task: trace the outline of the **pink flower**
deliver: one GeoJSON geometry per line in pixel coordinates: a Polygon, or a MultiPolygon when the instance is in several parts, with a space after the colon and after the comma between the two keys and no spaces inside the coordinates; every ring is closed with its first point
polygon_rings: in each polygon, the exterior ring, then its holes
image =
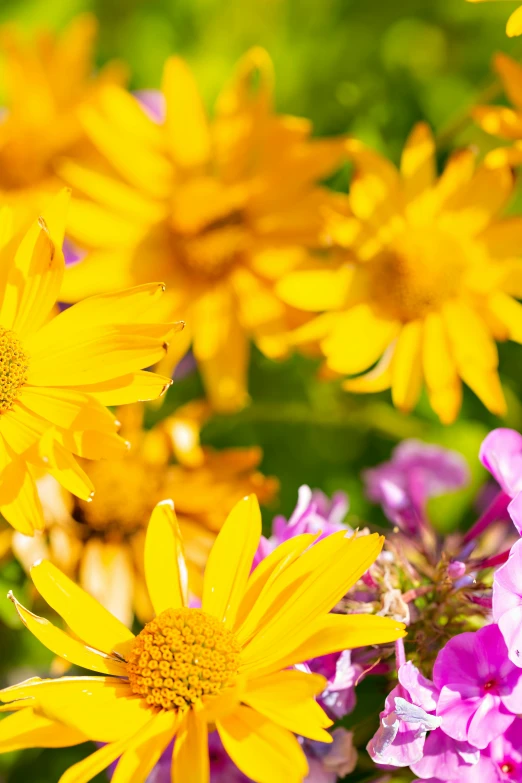
{"type": "Polygon", "coordinates": [[[406,532],[414,534],[418,532],[418,527],[426,524],[426,504],[428,499],[465,486],[469,481],[469,469],[463,457],[456,452],[431,444],[426,444],[416,440],[405,440],[394,449],[391,460],[363,472],[367,495],[373,502],[381,504],[388,519],[406,532]]]}
{"type": "Polygon", "coordinates": [[[352,652],[348,650],[340,653],[335,653],[319,657],[308,662],[305,667],[315,673],[322,674],[328,681],[327,687],[318,699],[323,708],[333,720],[343,717],[353,711],[356,701],[355,686],[362,674],[363,668],[360,664],[352,662],[352,652]]]}
{"type": "Polygon", "coordinates": [[[495,572],[493,586],[493,616],[499,627],[508,649],[509,659],[518,667],[522,667],[522,539],[515,543],[511,549],[508,561],[495,572]]]}
{"type": "Polygon", "coordinates": [[[439,653],[434,668],[434,683],[440,691],[437,707],[437,714],[442,720],[443,731],[455,740],[468,742],[475,747],[482,749],[508,729],[515,719],[515,715],[522,711],[522,672],[509,660],[507,646],[497,625],[489,625],[475,632],[466,632],[452,638],[439,653]]]}
{"type": "Polygon", "coordinates": [[[407,661],[398,670],[399,683],[388,696],[385,702],[385,708],[380,714],[380,727],[366,747],[371,759],[381,765],[405,767],[421,761],[427,732],[438,728],[442,720],[434,715],[437,703],[437,690],[433,683],[423,676],[411,662],[407,661]]]}
{"type": "Polygon", "coordinates": [[[303,747],[306,753],[309,766],[309,772],[303,783],[336,783],[338,778],[343,778],[353,772],[357,764],[357,752],[353,743],[353,733],[339,727],[332,731],[333,743],[328,744],[306,740],[303,741],[303,747]]]}
{"type": "Polygon", "coordinates": [[[522,490],[522,436],[514,430],[506,428],[498,428],[489,433],[482,443],[479,454],[479,458],[483,465],[494,477],[504,492],[512,498],[522,490]]]}

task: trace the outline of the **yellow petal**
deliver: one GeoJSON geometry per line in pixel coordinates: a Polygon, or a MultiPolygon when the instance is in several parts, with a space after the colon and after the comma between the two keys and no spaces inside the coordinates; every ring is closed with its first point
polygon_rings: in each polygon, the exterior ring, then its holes
{"type": "Polygon", "coordinates": [[[205,571],[202,609],[210,613],[230,626],[234,623],[235,617],[246,587],[253,560],[262,533],[259,505],[255,495],[250,495],[237,503],[228,516],[218,536],[210,554],[205,571]]]}
{"type": "Polygon", "coordinates": [[[353,275],[353,268],[346,265],[338,269],[311,269],[292,272],[278,282],[276,286],[276,292],[286,303],[298,308],[314,312],[337,309],[341,308],[344,304],[353,275]]]}
{"type": "Polygon", "coordinates": [[[83,431],[69,431],[56,427],[54,431],[54,436],[57,442],[67,450],[78,456],[84,457],[88,459],[99,459],[103,458],[112,459],[118,459],[127,455],[130,444],[117,434],[112,434],[89,430],[83,431]]]}
{"type": "Polygon", "coordinates": [[[198,361],[199,369],[203,379],[208,398],[214,410],[219,412],[228,413],[235,411],[243,407],[248,402],[247,385],[247,379],[249,352],[249,342],[239,323],[234,319],[231,323],[226,342],[222,344],[220,351],[211,358],[198,361]]]}
{"type": "Polygon", "coordinates": [[[516,341],[514,342],[522,343],[522,305],[512,297],[502,292],[497,292],[488,299],[488,306],[492,313],[506,326],[509,335],[509,339],[516,341]]]}
{"type": "Polygon", "coordinates": [[[169,608],[175,609],[188,605],[188,574],[183,551],[183,544],[178,522],[174,510],[174,503],[170,500],[166,500],[156,505],[152,513],[147,530],[144,555],[145,561],[145,574],[148,591],[156,615],[169,608]]]}
{"type": "Polygon", "coordinates": [[[319,675],[292,670],[278,672],[250,680],[242,697],[243,702],[279,725],[299,735],[322,742],[331,743],[332,737],[324,729],[332,725],[332,722],[313,698],[324,690],[327,684],[327,679],[319,675]]]}
{"type": "Polygon", "coordinates": [[[519,139],[522,135],[522,117],[520,113],[506,107],[494,106],[476,106],[472,112],[474,120],[479,124],[482,129],[488,133],[508,139],[519,139]]]}
{"type": "Polygon", "coordinates": [[[400,326],[398,322],[381,318],[375,314],[368,304],[362,303],[343,313],[337,314],[330,333],[320,344],[325,354],[329,368],[337,372],[345,374],[356,374],[365,370],[379,359],[385,350],[399,332],[400,326]],[[363,341],[361,335],[365,336],[363,341]]]}
{"type": "MultiPolygon", "coordinates": [[[[36,530],[43,530],[45,526],[42,507],[33,476],[27,464],[12,452],[10,460],[3,468],[1,472],[0,491],[0,511],[9,524],[22,534],[32,536],[36,530]]],[[[0,448],[3,448],[3,440],[0,439],[0,448]]]]}
{"type": "Polygon", "coordinates": [[[38,747],[42,748],[46,747],[53,748],[67,747],[85,742],[87,737],[77,730],[69,727],[42,715],[31,708],[25,708],[0,721],[0,752],[4,753],[22,749],[38,747]]]}
{"type": "Polygon", "coordinates": [[[172,780],[177,781],[190,780],[190,783],[209,783],[210,777],[210,771],[208,745],[208,736],[207,723],[198,711],[194,709],[188,709],[184,722],[177,736],[174,748],[172,770],[172,780]]]}
{"type": "Polygon", "coordinates": [[[522,66],[513,59],[502,53],[497,53],[494,58],[494,67],[502,80],[505,91],[508,96],[513,103],[522,108],[522,66]]]}
{"type": "Polygon", "coordinates": [[[415,407],[420,395],[422,384],[421,348],[422,344],[422,321],[410,321],[404,325],[400,332],[395,349],[392,362],[392,397],[394,405],[404,412],[409,412],[415,407]]]}
{"type": "Polygon", "coordinates": [[[507,406],[497,370],[489,370],[472,363],[459,366],[459,371],[463,381],[467,384],[489,410],[493,413],[499,416],[504,416],[507,411],[507,406]]]}
{"type": "Polygon", "coordinates": [[[506,30],[508,37],[514,37],[518,36],[522,34],[522,5],[512,13],[508,20],[506,30]]]}
{"type": "Polygon", "coordinates": [[[39,454],[46,466],[46,472],[52,476],[66,489],[74,495],[88,501],[92,499],[94,492],[94,487],[90,479],[71,453],[55,440],[53,431],[48,431],[41,440],[39,446],[39,454]]]}
{"type": "Polygon", "coordinates": [[[512,193],[514,182],[513,175],[508,167],[490,168],[482,165],[476,171],[471,179],[458,188],[445,200],[443,213],[439,217],[439,224],[442,230],[454,231],[455,224],[459,226],[459,234],[471,236],[475,236],[484,229],[505,205],[512,193]]]}
{"type": "Polygon", "coordinates": [[[344,390],[356,393],[374,393],[386,390],[391,387],[392,381],[392,362],[396,344],[394,341],[386,350],[375,366],[367,373],[343,381],[342,386],[344,390]]]}
{"type": "Polygon", "coordinates": [[[34,387],[26,386],[23,391],[23,400],[24,406],[46,420],[66,429],[87,429],[98,430],[113,433],[117,428],[117,419],[103,405],[86,394],[75,390],[47,387],[34,387]]]}
{"type": "Polygon", "coordinates": [[[64,262],[62,247],[66,213],[71,191],[64,189],[52,202],[24,236],[15,254],[14,263],[10,263],[3,303],[0,309],[0,323],[6,328],[12,328],[21,336],[38,329],[48,316],[58,297],[64,270],[64,262]]]}
{"type": "Polygon", "coordinates": [[[18,399],[11,410],[3,413],[0,422],[0,432],[7,443],[14,453],[19,454],[23,454],[29,450],[37,441],[41,439],[50,428],[50,424],[36,414],[31,411],[18,399]]]}
{"type": "Polygon", "coordinates": [[[290,652],[274,660],[267,666],[255,671],[255,676],[277,672],[299,663],[328,654],[376,644],[384,644],[406,636],[405,625],[392,619],[374,615],[362,614],[343,615],[337,614],[329,614],[315,620],[309,624],[307,638],[290,652]]]}
{"type": "Polygon", "coordinates": [[[194,77],[185,62],[177,57],[172,57],[167,60],[164,70],[162,89],[166,99],[166,129],[167,139],[173,160],[178,165],[182,167],[200,166],[206,162],[210,153],[210,136],[205,112],[194,77]]]}
{"type": "Polygon", "coordinates": [[[117,541],[113,542],[93,537],[84,544],[80,568],[80,586],[95,598],[115,617],[128,627],[132,625],[133,615],[133,603],[135,572],[135,566],[131,552],[125,542],[117,541]]]}
{"type": "Polygon", "coordinates": [[[131,632],[96,601],[48,561],[43,561],[31,568],[31,576],[38,591],[52,608],[62,617],[73,632],[88,645],[108,654],[114,651],[123,654],[134,637],[131,632]]]}
{"type": "Polygon", "coordinates": [[[481,367],[492,369],[498,367],[498,355],[496,345],[489,332],[484,322],[473,308],[462,300],[449,300],[444,306],[442,312],[443,317],[458,368],[463,364],[475,363],[481,367]]]}
{"type": "Polygon", "coordinates": [[[40,642],[53,652],[66,660],[79,666],[106,674],[118,675],[124,677],[126,676],[126,669],[124,664],[108,657],[88,647],[54,625],[49,621],[30,612],[18,602],[11,593],[9,597],[13,602],[20,618],[24,624],[40,642]]]}
{"type": "MultiPolygon", "coordinates": [[[[262,615],[252,639],[242,651],[242,668],[246,673],[280,656],[284,649],[295,647],[306,636],[308,624],[318,617],[330,611],[351,586],[355,583],[375,560],[382,548],[383,539],[376,535],[347,538],[343,530],[325,538],[306,551],[297,561],[290,565],[274,583],[273,588],[260,603],[259,611],[262,615]]],[[[245,633],[243,628],[238,631],[238,638],[242,638],[245,633]]]]}
{"type": "Polygon", "coordinates": [[[461,387],[449,341],[442,317],[439,313],[432,312],[426,317],[423,327],[423,339],[422,354],[423,370],[427,385],[431,404],[443,423],[447,424],[452,422],[456,417],[460,408],[461,400],[461,387]]]}
{"type": "Polygon", "coordinates": [[[239,706],[234,713],[217,721],[217,728],[225,749],[236,765],[243,773],[257,783],[302,783],[308,772],[308,765],[304,753],[296,739],[290,732],[262,716],[247,706],[239,706]]]}
{"type": "Polygon", "coordinates": [[[136,402],[154,400],[164,395],[172,383],[171,379],[152,372],[142,370],[95,384],[76,386],[76,390],[90,395],[104,406],[111,406],[127,404],[136,402]]]}
{"type": "Polygon", "coordinates": [[[112,776],[112,782],[117,783],[130,783],[130,781],[145,781],[159,759],[164,750],[173,738],[180,721],[180,714],[172,710],[163,710],[155,714],[150,712],[151,720],[133,737],[131,742],[121,757],[112,776]]]}
{"type": "Polygon", "coordinates": [[[141,697],[133,696],[125,680],[112,677],[64,677],[52,680],[31,680],[0,692],[0,698],[5,701],[23,697],[33,697],[42,713],[79,731],[88,738],[98,742],[113,742],[132,735],[149,723],[154,714],[141,697]]]}
{"type": "Polygon", "coordinates": [[[409,136],[402,153],[400,169],[404,185],[404,192],[408,200],[414,199],[426,190],[432,187],[436,177],[435,156],[435,144],[432,132],[426,123],[418,123],[409,136]]]}
{"type": "Polygon", "coordinates": [[[50,343],[47,341],[46,327],[42,328],[34,338],[29,341],[27,346],[31,356],[28,374],[28,383],[37,386],[73,386],[106,381],[154,364],[166,354],[169,336],[178,329],[177,325],[139,324],[103,325],[71,331],[61,330],[60,337],[50,343]]]}
{"type": "Polygon", "coordinates": [[[77,763],[67,769],[57,783],[88,783],[97,775],[102,772],[120,756],[126,749],[132,740],[132,737],[126,737],[121,740],[107,744],[77,763]]]}

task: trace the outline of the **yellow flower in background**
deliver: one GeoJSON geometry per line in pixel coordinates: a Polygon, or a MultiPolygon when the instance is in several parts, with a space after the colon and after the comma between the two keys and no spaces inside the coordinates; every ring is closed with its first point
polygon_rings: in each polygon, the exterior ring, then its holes
{"type": "Polygon", "coordinates": [[[472,150],[457,151],[449,159],[441,176],[436,178],[434,139],[427,125],[417,125],[403,150],[400,169],[355,140],[348,145],[356,170],[345,215],[338,213],[331,222],[332,239],[346,248],[347,264],[338,268],[325,267],[290,274],[279,284],[279,294],[296,307],[327,311],[292,335],[295,344],[318,344],[326,360],[326,370],[332,374],[356,376],[344,382],[344,388],[354,392],[382,391],[391,387],[393,403],[407,412],[415,406],[425,382],[431,405],[445,424],[454,421],[460,408],[463,380],[492,412],[504,415],[505,403],[498,375],[497,341],[509,339],[522,343],[522,305],[515,299],[522,296],[522,219],[498,217],[514,189],[510,168],[477,167],[472,150]]]}
{"type": "Polygon", "coordinates": [[[143,553],[146,525],[155,504],[165,497],[173,498],[184,542],[190,589],[197,597],[202,595],[202,576],[211,546],[228,513],[239,499],[254,492],[262,503],[272,500],[278,488],[277,479],[264,477],[257,469],[262,457],[258,447],[217,451],[199,446],[199,428],[208,413],[205,403],[191,402],[147,432],[142,427],[142,406],[128,406],[116,412],[123,425],[119,433],[131,442],[131,450],[125,457],[94,462],[82,461],[82,466],[92,482],[97,493],[91,501],[69,495],[49,475],[38,483],[47,529],[43,534],[30,538],[19,533],[14,534],[12,544],[14,552],[28,570],[37,560],[47,558],[73,578],[126,625],[130,625],[135,611],[142,623],[150,620],[153,615],[144,580],[143,553]]]}
{"type": "Polygon", "coordinates": [[[0,53],[2,57],[2,84],[4,95],[5,111],[0,122],[0,190],[3,200],[15,201],[20,208],[40,210],[43,199],[48,198],[59,186],[54,166],[61,155],[84,156],[87,145],[86,137],[79,120],[78,108],[93,98],[102,83],[122,82],[120,68],[109,65],[97,77],[93,77],[93,50],[98,22],[88,14],[77,17],[61,34],[43,32],[26,40],[17,27],[7,26],[0,30],[0,53]]]}
{"type": "Polygon", "coordinates": [[[283,334],[298,316],[274,293],[274,281],[301,262],[306,248],[315,248],[323,243],[324,211],[333,194],[316,183],[339,166],[344,154],[342,140],[312,140],[309,121],[274,113],[272,64],[264,50],[252,49],[240,62],[234,78],[218,99],[214,120],[208,121],[193,77],[184,61],[172,57],[165,66],[163,82],[164,119],[153,120],[133,95],[109,85],[101,93],[99,105],[84,107],[81,113],[86,134],[112,167],[110,174],[67,161],[59,171],[76,192],[68,228],[73,240],[90,251],[86,259],[68,269],[62,295],[70,302],[87,293],[142,283],[160,274],[170,288],[164,301],[167,317],[185,319],[187,348],[191,341],[213,407],[228,411],[245,404],[249,341],[251,336],[268,356],[281,356],[287,349],[283,334]]]}
{"type": "Polygon", "coordinates": [[[12,231],[12,213],[7,207],[0,215],[0,443],[0,510],[9,523],[21,532],[29,535],[45,526],[34,477],[48,472],[72,493],[86,500],[93,494],[93,484],[73,455],[93,459],[121,456],[128,448],[126,441],[117,435],[118,421],[105,406],[158,398],[170,384],[170,380],[141,370],[160,360],[167,350],[167,339],[183,325],[158,323],[156,314],[157,302],[165,289],[162,283],[154,283],[118,293],[88,299],[51,318],[59,293],[64,271],[64,259],[61,251],[69,194],[65,189],[51,203],[20,240],[12,231]]]}
{"type": "MultiPolygon", "coordinates": [[[[508,20],[506,28],[506,32],[509,37],[513,37],[518,36],[522,34],[522,6],[520,6],[512,13],[508,20]]],[[[468,0],[468,2],[489,2],[493,0],[468,0]]]]}
{"type": "Polygon", "coordinates": [[[339,650],[391,641],[404,636],[404,625],[388,618],[359,614],[328,614],[380,553],[383,539],[375,534],[355,538],[341,530],[312,545],[318,536],[302,534],[277,547],[251,574],[251,567],[261,534],[261,519],[255,495],[238,502],[218,536],[207,563],[201,609],[188,608],[186,570],[179,527],[169,501],[158,504],[148,526],[145,548],[145,576],[156,617],[137,636],[46,560],[32,568],[33,583],[48,603],[62,616],[74,637],[29,612],[13,599],[22,621],[52,652],[100,675],[42,680],[36,677],[1,691],[0,698],[14,713],[0,722],[0,752],[30,747],[64,747],[90,739],[107,744],[65,772],[59,783],[87,782],[119,758],[113,780],[118,783],[143,783],[174,735],[173,781],[209,782],[208,732],[217,729],[229,756],[244,773],[259,783],[301,783],[308,772],[305,755],[294,733],[327,743],[333,738],[324,730],[332,724],[313,697],[324,689],[326,678],[289,668],[308,659],[339,650]]]}
{"type": "Polygon", "coordinates": [[[493,167],[509,165],[516,166],[522,163],[522,66],[506,55],[499,53],[494,57],[494,67],[503,85],[505,92],[514,105],[514,109],[504,106],[476,106],[472,111],[473,117],[483,130],[490,134],[512,142],[512,145],[493,150],[486,154],[485,161],[486,165],[493,167]]]}

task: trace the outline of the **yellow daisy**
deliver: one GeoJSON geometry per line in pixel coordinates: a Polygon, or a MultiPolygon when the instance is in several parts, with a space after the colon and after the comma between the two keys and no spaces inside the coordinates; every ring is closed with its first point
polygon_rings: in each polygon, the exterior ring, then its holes
{"type": "Polygon", "coordinates": [[[128,443],[117,435],[118,422],[105,406],[158,398],[170,384],[170,379],[139,370],[159,361],[166,352],[170,335],[183,325],[158,323],[155,309],[164,289],[163,283],[154,283],[121,292],[88,299],[51,318],[64,274],[64,259],[61,251],[69,194],[65,189],[59,194],[20,240],[12,230],[12,213],[5,207],[0,216],[0,510],[11,525],[27,535],[45,525],[34,477],[44,469],[75,495],[86,500],[93,494],[93,484],[73,455],[91,459],[120,456],[127,451],[128,443]]]}
{"type": "Polygon", "coordinates": [[[217,451],[199,446],[199,427],[208,407],[201,403],[191,403],[146,432],[142,426],[142,406],[130,406],[115,412],[122,425],[120,432],[133,446],[125,457],[94,462],[83,460],[82,466],[97,491],[92,501],[73,497],[48,475],[37,484],[46,522],[46,531],[31,538],[15,532],[12,543],[14,553],[28,570],[37,560],[47,558],[76,581],[126,625],[130,625],[135,611],[142,623],[150,620],[153,615],[144,580],[143,552],[146,524],[156,503],[167,496],[174,500],[184,542],[191,593],[201,597],[203,570],[216,535],[234,504],[245,495],[255,492],[261,502],[269,502],[279,488],[276,479],[266,477],[257,470],[262,454],[258,447],[217,451]]]}
{"type": "Polygon", "coordinates": [[[318,343],[325,358],[327,373],[356,376],[344,382],[345,389],[359,393],[391,389],[394,405],[407,412],[414,407],[425,381],[431,405],[445,424],[453,421],[459,412],[463,380],[493,413],[504,415],[505,403],[498,375],[497,341],[509,339],[522,343],[522,307],[515,297],[522,297],[522,219],[498,217],[513,190],[513,177],[507,166],[494,169],[476,165],[473,151],[461,150],[450,157],[440,178],[436,176],[434,139],[427,125],[418,124],[404,147],[399,171],[386,159],[354,140],[348,146],[356,168],[345,213],[334,216],[331,228],[333,240],[346,247],[346,264],[334,269],[327,267],[290,274],[278,285],[279,294],[296,307],[328,311],[294,333],[294,343],[318,343]]]}
{"type": "Polygon", "coordinates": [[[7,199],[36,210],[41,208],[42,198],[57,190],[55,164],[61,155],[81,157],[87,152],[87,141],[79,120],[78,109],[87,102],[93,100],[101,84],[122,81],[121,68],[113,65],[107,66],[97,77],[93,77],[93,49],[97,26],[95,18],[87,14],[78,17],[59,35],[44,32],[27,41],[17,28],[9,26],[0,29],[0,51],[3,55],[2,71],[5,111],[0,122],[0,193],[7,199]]]}
{"type": "Polygon", "coordinates": [[[308,773],[305,756],[293,733],[328,743],[332,737],[324,730],[332,724],[313,697],[325,688],[325,678],[290,668],[304,660],[343,649],[395,640],[404,635],[404,625],[385,617],[328,613],[369,567],[381,550],[383,539],[375,534],[356,538],[339,531],[312,545],[317,536],[304,534],[282,544],[251,573],[251,567],[261,534],[261,519],[255,495],[236,504],[216,540],[205,571],[202,609],[188,608],[186,570],[178,524],[170,501],[161,502],[152,513],[145,544],[145,574],[156,617],[136,636],[47,560],[32,567],[33,583],[44,598],[64,619],[74,636],[26,610],[13,598],[22,621],[51,651],[83,667],[100,673],[98,677],[75,676],[49,680],[34,678],[0,691],[0,698],[14,714],[0,721],[0,751],[31,747],[63,747],[90,739],[107,744],[65,772],[59,783],[86,783],[119,757],[112,783],[142,783],[174,736],[173,781],[209,783],[208,731],[217,730],[233,762],[256,783],[300,783],[308,773]]]}
{"type": "MultiPolygon", "coordinates": [[[[518,36],[522,34],[522,5],[513,11],[507,22],[506,32],[509,37],[513,37],[518,36]]],[[[468,2],[483,2],[490,1],[492,0],[468,0],[468,2]]]]}
{"type": "Polygon", "coordinates": [[[505,92],[514,105],[513,109],[503,106],[477,106],[472,111],[472,115],[483,130],[490,134],[512,142],[511,146],[502,147],[491,151],[486,155],[485,160],[486,165],[493,167],[509,165],[516,166],[522,163],[522,66],[514,60],[504,54],[498,53],[494,59],[494,67],[503,85],[505,92]]]}
{"type": "Polygon", "coordinates": [[[265,51],[253,49],[242,59],[232,82],[219,97],[214,120],[208,121],[193,77],[184,61],[174,57],[166,62],[163,80],[164,121],[151,119],[133,95],[111,85],[102,90],[99,104],[82,108],[84,131],[112,167],[111,175],[68,161],[59,170],[76,192],[68,228],[73,241],[90,250],[87,259],[68,269],[63,291],[66,301],[107,288],[144,283],[159,273],[170,287],[165,302],[167,317],[186,320],[185,340],[192,345],[212,403],[218,409],[229,410],[245,404],[249,338],[253,337],[266,355],[279,356],[287,348],[281,334],[296,317],[274,292],[274,281],[301,262],[304,250],[322,244],[323,212],[332,195],[316,183],[339,165],[344,153],[341,140],[312,140],[310,122],[273,112],[272,65],[265,51]]]}

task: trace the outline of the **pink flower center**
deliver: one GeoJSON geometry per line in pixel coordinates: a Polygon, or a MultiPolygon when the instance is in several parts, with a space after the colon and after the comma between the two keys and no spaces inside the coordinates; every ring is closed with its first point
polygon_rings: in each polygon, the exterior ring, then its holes
{"type": "Polygon", "coordinates": [[[490,679],[492,680],[489,680],[483,684],[483,691],[487,693],[491,692],[492,691],[497,688],[498,682],[494,679],[490,679]]]}

